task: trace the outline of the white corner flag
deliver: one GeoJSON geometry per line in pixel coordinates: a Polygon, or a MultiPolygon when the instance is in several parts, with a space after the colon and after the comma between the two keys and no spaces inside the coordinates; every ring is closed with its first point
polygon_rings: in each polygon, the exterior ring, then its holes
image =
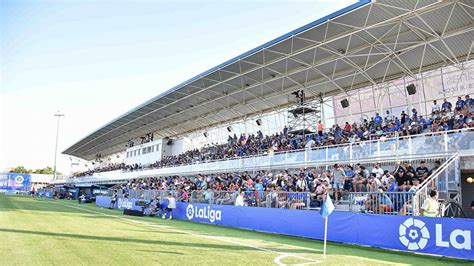
{"type": "Polygon", "coordinates": [[[330,196],[329,197],[329,193],[327,193],[323,203],[320,210],[320,214],[325,220],[324,240],[323,257],[324,261],[326,258],[326,250],[327,234],[328,220],[328,216],[332,213],[335,208],[330,196]]]}

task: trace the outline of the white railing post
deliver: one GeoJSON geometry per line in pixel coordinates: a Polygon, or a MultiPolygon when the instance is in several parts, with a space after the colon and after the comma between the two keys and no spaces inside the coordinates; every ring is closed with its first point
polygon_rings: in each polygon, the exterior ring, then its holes
{"type": "Polygon", "coordinates": [[[352,149],[353,145],[351,142],[349,145],[350,156],[349,157],[351,161],[353,158],[353,150],[352,149]]]}
{"type": "Polygon", "coordinates": [[[445,131],[444,136],[444,145],[445,151],[448,151],[448,138],[449,140],[448,135],[445,131]]]}
{"type": "Polygon", "coordinates": [[[408,149],[409,155],[412,155],[412,138],[408,138],[407,141],[408,139],[408,149]]]}
{"type": "Polygon", "coordinates": [[[377,155],[379,158],[381,153],[380,148],[380,140],[377,140],[377,155]]]}

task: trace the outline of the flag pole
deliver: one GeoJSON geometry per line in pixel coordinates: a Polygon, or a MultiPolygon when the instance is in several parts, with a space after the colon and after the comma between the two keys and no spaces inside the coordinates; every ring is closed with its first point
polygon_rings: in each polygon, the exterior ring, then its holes
{"type": "Polygon", "coordinates": [[[323,255],[323,259],[325,262],[326,258],[326,251],[327,235],[328,219],[328,217],[326,217],[325,219],[325,223],[324,240],[323,255]]]}

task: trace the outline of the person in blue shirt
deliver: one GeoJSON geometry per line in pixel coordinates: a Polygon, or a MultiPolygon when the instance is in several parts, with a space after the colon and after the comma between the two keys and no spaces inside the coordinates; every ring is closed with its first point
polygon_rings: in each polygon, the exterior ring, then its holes
{"type": "Polygon", "coordinates": [[[380,113],[376,113],[375,120],[374,118],[375,125],[381,125],[383,121],[382,117],[378,114],[380,113]]]}
{"type": "Polygon", "coordinates": [[[456,108],[458,111],[462,110],[463,106],[464,108],[465,103],[460,96],[459,98],[458,96],[458,100],[456,102],[456,108]]]}
{"type": "Polygon", "coordinates": [[[256,193],[257,191],[258,198],[259,200],[263,199],[263,186],[258,179],[255,181],[256,183],[254,186],[256,193]]]}
{"type": "Polygon", "coordinates": [[[450,102],[449,103],[445,97],[443,104],[442,105],[442,110],[445,111],[451,110],[452,106],[452,104],[450,102]]]}
{"type": "Polygon", "coordinates": [[[466,95],[465,98],[465,105],[467,105],[469,107],[474,105],[474,100],[472,98],[471,99],[469,95],[466,95]]]}
{"type": "Polygon", "coordinates": [[[419,116],[418,121],[418,122],[422,128],[422,129],[426,129],[426,122],[424,118],[422,117],[424,116],[419,116]]]}

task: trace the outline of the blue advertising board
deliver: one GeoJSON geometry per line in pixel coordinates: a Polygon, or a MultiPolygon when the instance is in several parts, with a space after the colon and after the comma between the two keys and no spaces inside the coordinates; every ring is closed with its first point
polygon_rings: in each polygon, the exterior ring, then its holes
{"type": "MultiPolygon", "coordinates": [[[[135,204],[137,200],[132,198],[122,198],[118,197],[114,205],[114,208],[123,210],[125,209],[138,210],[142,210],[142,206],[136,206],[135,204]]],[[[110,205],[110,197],[102,196],[97,196],[96,199],[96,205],[98,206],[107,207],[107,209],[110,205]]]]}
{"type": "Polygon", "coordinates": [[[31,175],[29,174],[7,173],[5,174],[0,174],[0,190],[15,191],[29,191],[31,186],[31,175]]]}
{"type": "MultiPolygon", "coordinates": [[[[474,220],[458,218],[438,218],[382,215],[342,212],[333,212],[328,219],[328,240],[338,242],[422,253],[465,259],[474,260],[473,241],[472,234],[474,230],[474,220]]],[[[174,218],[203,223],[207,223],[253,230],[322,240],[324,235],[324,219],[315,211],[246,207],[241,207],[222,205],[178,203],[177,208],[173,213],[174,218]]],[[[110,203],[109,198],[105,203],[110,203]]]]}

